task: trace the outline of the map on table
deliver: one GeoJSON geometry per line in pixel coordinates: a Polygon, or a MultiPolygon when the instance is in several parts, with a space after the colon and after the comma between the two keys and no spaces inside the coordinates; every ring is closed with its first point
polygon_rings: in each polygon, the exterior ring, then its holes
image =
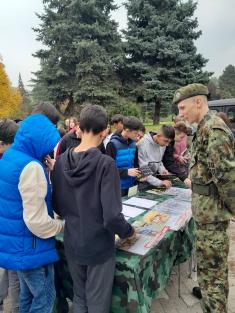
{"type": "Polygon", "coordinates": [[[186,189],[174,187],[172,187],[168,189],[164,192],[165,195],[169,195],[174,196],[174,199],[178,200],[189,201],[190,203],[192,195],[192,190],[190,189],[186,189]]]}
{"type": "Polygon", "coordinates": [[[122,243],[121,240],[117,245],[120,250],[122,250],[127,251],[133,254],[142,255],[142,256],[146,254],[154,247],[158,244],[165,235],[165,234],[169,229],[169,227],[162,225],[157,225],[153,226],[149,226],[143,227],[138,232],[137,239],[134,243],[127,240],[122,243]]]}

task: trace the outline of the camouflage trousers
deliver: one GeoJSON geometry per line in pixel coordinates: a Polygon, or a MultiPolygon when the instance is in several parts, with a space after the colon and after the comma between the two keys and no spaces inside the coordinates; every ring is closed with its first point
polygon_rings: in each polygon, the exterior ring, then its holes
{"type": "Polygon", "coordinates": [[[206,225],[196,224],[196,244],[197,268],[198,282],[201,289],[202,295],[201,305],[204,313],[227,313],[228,309],[227,305],[229,288],[228,281],[228,263],[227,261],[229,249],[229,240],[226,231],[229,223],[208,224],[206,225]]]}

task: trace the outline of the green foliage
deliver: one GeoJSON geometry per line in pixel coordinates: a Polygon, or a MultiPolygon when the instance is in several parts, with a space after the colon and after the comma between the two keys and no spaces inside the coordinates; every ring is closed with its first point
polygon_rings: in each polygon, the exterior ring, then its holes
{"type": "Polygon", "coordinates": [[[95,104],[99,104],[108,105],[117,103],[118,93],[120,87],[120,83],[117,73],[123,57],[122,52],[121,38],[117,31],[117,24],[110,18],[110,12],[115,9],[112,0],[44,0],[44,14],[40,15],[41,23],[39,28],[34,29],[38,35],[37,39],[49,48],[37,52],[35,56],[39,58],[41,62],[41,70],[36,73],[35,85],[36,95],[42,94],[41,90],[45,90],[46,97],[59,106],[60,102],[68,101],[69,103],[67,110],[72,111],[79,109],[78,107],[88,102],[95,104]]]}
{"type": "Polygon", "coordinates": [[[228,65],[224,70],[222,75],[219,78],[219,83],[220,93],[222,98],[234,98],[235,96],[235,66],[231,65],[228,65]]]}
{"type": "Polygon", "coordinates": [[[115,106],[110,106],[108,109],[109,120],[112,116],[116,114],[122,114],[125,116],[135,116],[139,118],[142,116],[141,111],[141,110],[138,104],[136,104],[136,103],[124,98],[119,98],[119,104],[115,106]]]}
{"type": "Polygon", "coordinates": [[[19,72],[18,85],[18,89],[21,95],[22,100],[21,107],[22,112],[23,116],[26,115],[31,112],[32,108],[32,103],[31,98],[29,93],[25,88],[22,78],[20,73],[19,72]]]}
{"type": "Polygon", "coordinates": [[[201,32],[197,30],[198,24],[197,19],[193,16],[197,4],[190,0],[185,2],[177,0],[169,0],[165,1],[155,0],[129,0],[126,5],[128,12],[128,29],[124,33],[126,41],[125,45],[126,59],[126,67],[123,73],[124,87],[124,95],[131,96],[133,100],[152,103],[155,105],[155,116],[157,108],[160,112],[160,106],[164,105],[166,113],[170,111],[172,97],[175,90],[180,86],[195,82],[208,83],[210,73],[202,71],[207,61],[202,55],[197,53],[194,41],[199,38],[201,32]]]}

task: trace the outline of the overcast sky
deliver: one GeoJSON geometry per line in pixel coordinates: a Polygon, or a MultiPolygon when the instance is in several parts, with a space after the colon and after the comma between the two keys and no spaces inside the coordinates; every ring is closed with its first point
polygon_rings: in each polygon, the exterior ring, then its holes
{"type": "MultiPolygon", "coordinates": [[[[3,58],[6,70],[13,84],[17,85],[19,71],[26,85],[30,80],[32,76],[31,72],[36,71],[39,67],[39,63],[37,59],[32,57],[32,53],[41,48],[41,44],[36,41],[36,36],[32,29],[39,24],[40,20],[36,17],[35,12],[42,12],[43,9],[42,0],[0,0],[0,54],[3,58]]],[[[203,33],[201,37],[196,43],[198,50],[205,57],[209,59],[206,69],[214,72],[216,76],[221,75],[225,67],[229,64],[235,65],[235,0],[199,0],[196,15],[198,17],[199,27],[203,33]]],[[[119,24],[121,29],[126,28],[126,15],[125,8],[121,6],[124,0],[116,0],[115,2],[121,7],[112,15],[119,24]]]]}

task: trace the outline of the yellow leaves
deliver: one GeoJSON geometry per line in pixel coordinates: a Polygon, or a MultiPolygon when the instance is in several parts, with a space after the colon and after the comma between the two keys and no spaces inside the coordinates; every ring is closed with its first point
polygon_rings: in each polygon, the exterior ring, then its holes
{"type": "Polygon", "coordinates": [[[12,87],[8,77],[5,71],[4,64],[3,64],[0,59],[0,118],[12,118],[17,117],[17,116],[20,112],[20,107],[22,102],[22,98],[20,93],[18,89],[12,87]]]}

